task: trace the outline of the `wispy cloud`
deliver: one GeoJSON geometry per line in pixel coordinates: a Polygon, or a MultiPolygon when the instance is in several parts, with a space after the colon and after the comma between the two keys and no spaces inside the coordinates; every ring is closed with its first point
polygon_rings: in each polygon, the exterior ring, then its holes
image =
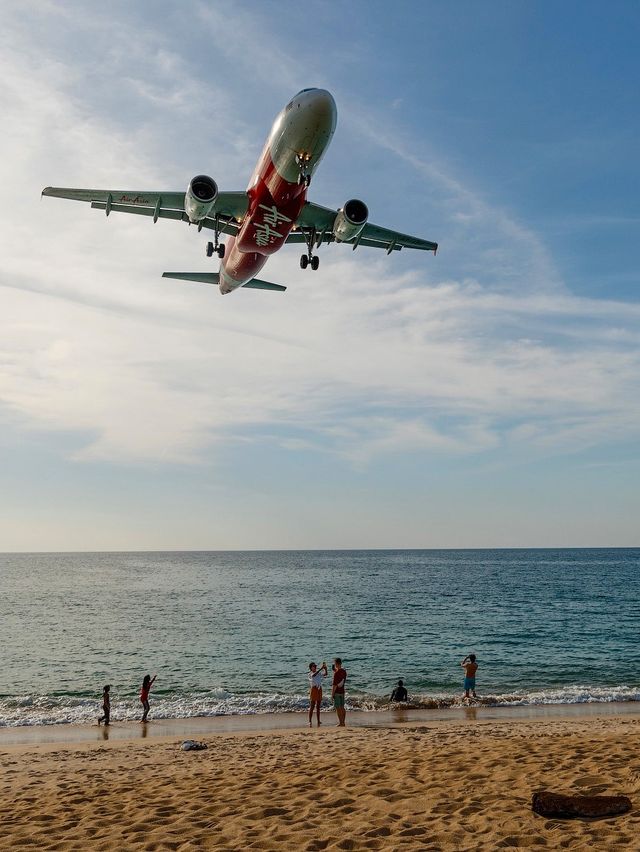
{"type": "MultiPolygon", "coordinates": [[[[157,226],[113,214],[108,221],[87,207],[37,197],[43,184],[164,186],[201,169],[205,150],[216,152],[210,171],[224,184],[246,177],[267,128],[252,125],[246,99],[259,100],[261,87],[247,88],[257,72],[237,39],[255,44],[256,19],[242,11],[202,5],[198,13],[228,63],[233,57],[235,84],[211,82],[155,28],[142,35],[124,12],[119,18],[116,47],[97,32],[105,24],[77,7],[60,22],[55,6],[44,7],[50,41],[33,34],[29,17],[14,16],[4,36],[10,43],[0,59],[6,133],[2,137],[1,178],[14,207],[2,207],[0,226],[7,242],[2,271],[3,339],[0,348],[0,402],[28,428],[73,431],[77,436],[74,458],[147,463],[190,463],[212,455],[236,439],[276,441],[287,447],[334,454],[360,467],[383,455],[412,452],[441,457],[526,446],[545,453],[638,437],[640,356],[637,305],[575,297],[564,287],[548,250],[533,229],[482,197],[434,153],[412,144],[406,131],[382,132],[375,113],[349,104],[349,130],[411,172],[416,193],[428,192],[465,264],[467,276],[437,281],[440,260],[419,258],[394,267],[394,259],[341,248],[323,254],[321,271],[303,278],[288,251],[270,261],[268,277],[291,285],[284,296],[243,291],[223,299],[210,289],[160,280],[163,268],[203,268],[202,242],[192,229],[161,221],[157,226]],[[66,60],[59,47],[69,30],[103,39],[99,85],[85,84],[96,60],[77,51],[66,60]],[[143,57],[129,67],[129,44],[143,57]],[[224,33],[235,32],[232,50],[224,33]]],[[[271,33],[269,89],[284,101],[298,85],[298,59],[271,33]]],[[[333,80],[318,75],[314,81],[332,86],[333,80]]]]}

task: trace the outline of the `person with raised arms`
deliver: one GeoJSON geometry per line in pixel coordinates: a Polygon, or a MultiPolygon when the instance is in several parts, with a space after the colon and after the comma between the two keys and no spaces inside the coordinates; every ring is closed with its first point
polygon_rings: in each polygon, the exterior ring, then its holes
{"type": "Polygon", "coordinates": [[[320,717],[320,711],[322,700],[322,684],[324,679],[328,674],[326,662],[323,662],[319,670],[315,662],[309,663],[309,672],[308,677],[310,685],[309,727],[312,727],[313,712],[315,707],[317,718],[317,725],[321,726],[320,717]]]}

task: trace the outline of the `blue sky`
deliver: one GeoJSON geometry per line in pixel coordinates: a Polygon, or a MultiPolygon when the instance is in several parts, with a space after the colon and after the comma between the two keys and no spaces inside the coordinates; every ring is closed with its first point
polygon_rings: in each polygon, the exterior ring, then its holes
{"type": "Polygon", "coordinates": [[[637,545],[640,416],[639,167],[637,155],[640,11],[636,3],[394,3],[317,3],[306,17],[298,3],[111,3],[101,9],[81,3],[25,2],[7,11],[0,54],[2,221],[0,381],[0,550],[637,545]],[[164,269],[206,270],[203,236],[173,222],[141,222],[38,196],[44,185],[181,191],[195,173],[210,173],[224,190],[245,188],[274,116],[297,90],[322,85],[333,92],[338,108],[338,130],[309,192],[313,201],[337,207],[350,197],[365,199],[373,222],[439,241],[439,255],[326,248],[318,273],[302,273],[294,246],[271,259],[264,276],[289,286],[284,296],[252,291],[221,298],[215,290],[160,279],[164,269]]]}

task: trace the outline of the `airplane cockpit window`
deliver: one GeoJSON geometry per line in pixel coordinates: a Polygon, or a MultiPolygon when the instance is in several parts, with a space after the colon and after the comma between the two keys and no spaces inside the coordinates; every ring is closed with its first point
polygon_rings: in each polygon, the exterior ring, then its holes
{"type": "Polygon", "coordinates": [[[301,95],[308,92],[314,91],[314,87],[309,87],[311,88],[306,88],[298,92],[285,107],[285,111],[289,111],[293,106],[297,98],[301,95]]]}

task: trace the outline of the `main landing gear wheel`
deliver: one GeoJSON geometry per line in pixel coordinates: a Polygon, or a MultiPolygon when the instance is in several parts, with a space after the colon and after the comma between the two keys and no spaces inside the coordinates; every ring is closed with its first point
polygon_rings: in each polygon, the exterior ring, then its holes
{"type": "MultiPolygon", "coordinates": [[[[307,248],[307,252],[300,257],[300,265],[302,269],[306,269],[309,265],[315,272],[319,267],[319,257],[313,254],[313,250],[316,240],[316,228],[312,228],[303,232],[304,237],[307,248]]],[[[319,246],[320,241],[319,239],[318,244],[319,246]]]]}
{"type": "Polygon", "coordinates": [[[316,255],[311,255],[303,254],[300,259],[300,266],[303,270],[310,266],[312,270],[316,271],[319,267],[319,257],[316,255]]]}
{"type": "Polygon", "coordinates": [[[210,258],[215,253],[221,259],[223,259],[225,255],[225,244],[219,244],[219,235],[220,231],[219,224],[219,217],[217,213],[214,222],[214,242],[207,242],[206,247],[206,256],[210,258]]]}

